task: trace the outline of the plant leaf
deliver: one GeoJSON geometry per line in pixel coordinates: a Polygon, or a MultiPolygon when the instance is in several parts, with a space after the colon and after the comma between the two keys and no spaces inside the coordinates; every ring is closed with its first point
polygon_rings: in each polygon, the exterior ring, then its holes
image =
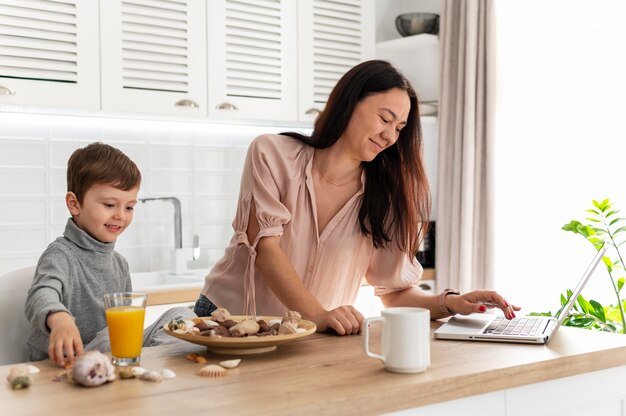
{"type": "Polygon", "coordinates": [[[600,214],[599,212],[593,209],[589,209],[584,212],[591,213],[595,214],[599,216],[600,214]]]}
{"type": "Polygon", "coordinates": [[[582,225],[579,221],[572,220],[571,222],[566,224],[562,226],[562,230],[577,233],[578,231],[578,227],[582,225]]]}
{"type": "Polygon", "coordinates": [[[603,200],[600,204],[601,207],[600,208],[602,212],[606,211],[607,209],[611,207],[610,200],[608,197],[607,199],[603,200]]]}
{"type": "Polygon", "coordinates": [[[601,220],[589,217],[584,219],[586,219],[586,220],[598,223],[602,222],[601,221],[601,220]]]}
{"type": "Polygon", "coordinates": [[[598,201],[594,200],[592,200],[592,204],[597,208],[600,210],[601,210],[601,205],[598,201]]]}
{"type": "Polygon", "coordinates": [[[620,277],[617,281],[618,292],[620,292],[622,288],[623,287],[625,282],[625,278],[623,276],[621,279],[620,277]]]}
{"type": "Polygon", "coordinates": [[[603,322],[606,322],[605,312],[604,311],[604,307],[598,302],[594,300],[590,300],[589,302],[596,312],[592,314],[595,316],[603,322]]]}
{"type": "Polygon", "coordinates": [[[595,319],[590,317],[580,316],[573,316],[572,318],[571,316],[568,322],[568,326],[583,328],[585,328],[591,325],[595,322],[595,319]]]}
{"type": "Polygon", "coordinates": [[[626,226],[623,226],[619,228],[613,232],[614,235],[624,231],[626,231],[626,226]]]}
{"type": "Polygon", "coordinates": [[[611,212],[607,213],[605,217],[607,218],[619,212],[619,210],[612,210],[614,211],[609,211],[611,212]]]}
{"type": "Polygon", "coordinates": [[[619,309],[620,308],[614,307],[613,306],[608,308],[605,312],[605,316],[608,322],[621,322],[621,315],[619,309]]]}
{"type": "Polygon", "coordinates": [[[586,314],[594,315],[595,311],[593,306],[581,295],[579,295],[577,299],[578,303],[580,306],[583,312],[588,313],[586,314]]]}
{"type": "Polygon", "coordinates": [[[612,220],[609,224],[609,226],[611,226],[620,221],[626,220],[626,218],[618,217],[620,218],[616,218],[612,220]]]}

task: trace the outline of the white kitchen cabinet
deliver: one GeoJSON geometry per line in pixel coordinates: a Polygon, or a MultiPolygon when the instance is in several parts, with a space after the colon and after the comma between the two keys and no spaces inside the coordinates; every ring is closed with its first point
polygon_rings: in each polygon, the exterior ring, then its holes
{"type": "Polygon", "coordinates": [[[296,19],[298,3],[292,0],[213,0],[207,3],[208,63],[208,113],[210,118],[219,119],[253,119],[287,121],[297,120],[297,36],[296,19]]]}
{"type": "Polygon", "coordinates": [[[394,39],[376,43],[376,56],[380,59],[388,60],[396,66],[411,82],[422,102],[439,102],[439,36],[430,34],[421,34],[412,36],[394,39]]]}
{"type": "Polygon", "coordinates": [[[100,2],[101,47],[102,73],[102,110],[203,116],[207,115],[206,41],[205,2],[201,0],[108,0],[100,2]]]}
{"type": "Polygon", "coordinates": [[[35,0],[0,0],[0,105],[30,105],[52,107],[66,107],[90,110],[98,109],[100,105],[99,93],[98,24],[98,11],[92,0],[67,0],[57,1],[35,0]]]}
{"type": "Polygon", "coordinates": [[[317,0],[299,0],[298,5],[298,120],[303,121],[313,121],[323,108],[332,89],[341,76],[358,63],[374,57],[375,34],[374,29],[374,5],[372,0],[343,0],[339,1],[317,0]]]}
{"type": "MultiPolygon", "coordinates": [[[[435,105],[439,100],[439,84],[440,54],[439,35],[425,34],[404,37],[396,30],[395,21],[398,15],[413,12],[426,12],[440,14],[441,4],[440,0],[379,0],[376,4],[376,58],[388,60],[398,67],[411,82],[422,102],[427,102],[435,105]]],[[[424,110],[436,111],[436,109],[422,107],[422,115],[427,114],[424,110]]]]}

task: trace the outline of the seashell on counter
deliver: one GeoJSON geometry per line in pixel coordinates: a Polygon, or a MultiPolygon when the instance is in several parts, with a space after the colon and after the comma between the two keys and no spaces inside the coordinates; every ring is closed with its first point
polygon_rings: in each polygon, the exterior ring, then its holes
{"type": "Polygon", "coordinates": [[[29,365],[20,364],[12,367],[9,369],[9,373],[7,376],[7,381],[10,383],[11,389],[16,390],[30,387],[31,381],[30,373],[29,369],[29,365]]]}
{"type": "Polygon", "coordinates": [[[75,362],[71,370],[71,378],[76,383],[88,387],[95,387],[116,379],[115,370],[108,356],[98,351],[88,351],[77,357],[75,362]]]}
{"type": "Polygon", "coordinates": [[[168,369],[164,369],[160,372],[164,380],[165,379],[172,379],[176,377],[176,373],[172,370],[168,369]]]}
{"type": "Polygon", "coordinates": [[[227,374],[227,370],[223,367],[215,364],[210,364],[199,369],[196,373],[197,376],[208,378],[219,378],[223,377],[227,374]]]}
{"type": "Polygon", "coordinates": [[[138,377],[147,372],[148,370],[142,367],[138,366],[136,367],[132,367],[132,373],[137,377],[138,377]]]}
{"type": "Polygon", "coordinates": [[[227,360],[219,362],[219,365],[227,369],[231,369],[236,367],[239,365],[242,360],[240,359],[234,359],[230,360],[227,360]]]}
{"type": "Polygon", "coordinates": [[[148,381],[159,382],[163,380],[163,376],[160,372],[156,371],[152,370],[154,371],[148,371],[138,376],[139,379],[148,381]]]}

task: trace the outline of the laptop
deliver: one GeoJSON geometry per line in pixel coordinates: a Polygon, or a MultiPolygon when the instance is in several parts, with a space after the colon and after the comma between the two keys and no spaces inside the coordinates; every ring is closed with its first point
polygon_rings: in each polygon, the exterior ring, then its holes
{"type": "Polygon", "coordinates": [[[548,342],[556,332],[568,315],[570,310],[576,301],[579,295],[604,255],[607,247],[602,247],[596,254],[572,294],[566,305],[562,308],[557,317],[531,316],[517,317],[508,321],[504,316],[492,314],[472,314],[465,316],[459,315],[455,316],[445,323],[435,331],[435,338],[441,339],[501,342],[544,344],[548,342]]]}

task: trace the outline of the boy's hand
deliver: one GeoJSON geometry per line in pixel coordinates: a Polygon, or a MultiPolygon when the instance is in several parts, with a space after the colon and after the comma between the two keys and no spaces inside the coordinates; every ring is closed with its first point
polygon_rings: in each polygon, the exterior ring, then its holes
{"type": "Polygon", "coordinates": [[[48,353],[50,360],[60,366],[73,363],[75,354],[80,356],[83,352],[83,343],[78,329],[74,322],[73,318],[66,312],[55,312],[47,316],[46,322],[50,331],[48,353]]]}

